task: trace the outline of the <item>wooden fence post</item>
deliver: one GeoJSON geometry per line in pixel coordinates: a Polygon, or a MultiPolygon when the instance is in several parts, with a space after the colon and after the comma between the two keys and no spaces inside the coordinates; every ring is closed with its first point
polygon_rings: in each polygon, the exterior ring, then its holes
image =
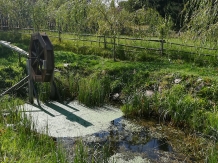
{"type": "Polygon", "coordinates": [[[59,23],[58,28],[58,34],[59,42],[61,42],[61,28],[59,23]]]}
{"type": "Polygon", "coordinates": [[[160,52],[162,56],[163,54],[163,52],[164,48],[163,50],[164,46],[164,42],[163,38],[164,32],[163,28],[161,28],[161,39],[160,44],[161,42],[160,52]]]}
{"type": "Polygon", "coordinates": [[[61,41],[61,28],[60,17],[58,17],[58,25],[57,23],[58,29],[57,28],[58,31],[58,38],[60,43],[61,41]]]}
{"type": "Polygon", "coordinates": [[[97,36],[98,38],[98,42],[100,48],[100,42],[101,36],[97,36]]]}
{"type": "Polygon", "coordinates": [[[19,65],[21,62],[21,57],[20,53],[18,53],[19,59],[19,65]]]}
{"type": "Polygon", "coordinates": [[[162,37],[162,40],[159,42],[161,43],[161,47],[160,51],[161,55],[163,55],[164,47],[164,41],[162,37]]]}
{"type": "Polygon", "coordinates": [[[103,38],[104,36],[104,49],[108,48],[107,47],[106,36],[104,34],[103,38]]]}
{"type": "Polygon", "coordinates": [[[33,99],[33,85],[32,80],[31,67],[30,69],[31,64],[31,60],[29,59],[27,59],[27,68],[29,77],[28,80],[28,85],[29,91],[28,89],[29,93],[28,91],[29,95],[29,102],[32,104],[34,102],[33,99]]]}
{"type": "Polygon", "coordinates": [[[115,48],[116,44],[116,36],[114,34],[113,39],[113,57],[115,62],[116,60],[116,55],[115,57],[116,54],[115,49],[116,51],[116,46],[115,48]]]}

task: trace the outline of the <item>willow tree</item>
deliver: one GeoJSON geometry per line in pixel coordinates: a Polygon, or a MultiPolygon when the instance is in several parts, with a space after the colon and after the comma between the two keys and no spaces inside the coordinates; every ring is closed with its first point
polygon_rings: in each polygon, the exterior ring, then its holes
{"type": "Polygon", "coordinates": [[[6,22],[4,21],[8,21],[9,17],[9,13],[7,13],[11,10],[8,8],[11,8],[10,1],[11,0],[5,0],[3,1],[4,0],[0,1],[0,13],[1,25],[2,25],[6,22]]]}
{"type": "Polygon", "coordinates": [[[51,26],[52,24],[52,28],[53,28],[60,31],[61,25],[63,21],[61,14],[62,10],[62,6],[64,6],[67,2],[67,0],[50,0],[47,2],[46,9],[47,13],[46,14],[46,19],[51,26]]]}
{"type": "Polygon", "coordinates": [[[32,2],[31,13],[34,30],[35,31],[39,31],[45,28],[46,28],[47,20],[46,18],[47,14],[47,5],[45,1],[43,0],[36,0],[38,1],[32,2]]]}
{"type": "Polygon", "coordinates": [[[88,10],[88,6],[89,8],[87,0],[74,0],[73,8],[71,8],[71,20],[73,24],[74,33],[75,32],[87,32],[87,22],[88,10]]]}
{"type": "Polygon", "coordinates": [[[32,5],[31,1],[23,0],[12,0],[14,1],[8,0],[0,0],[0,12],[2,24],[6,25],[10,28],[23,28],[32,26],[32,20],[30,14],[31,16],[32,9],[32,5]],[[4,23],[7,22],[6,24],[4,23]]]}
{"type": "Polygon", "coordinates": [[[114,2],[115,1],[111,1],[110,5],[108,6],[102,3],[101,0],[93,0],[91,4],[89,6],[88,23],[90,27],[94,27],[97,33],[98,32],[99,34],[115,36],[121,34],[125,27],[130,26],[131,20],[132,19],[130,13],[124,10],[123,10],[115,5],[114,2]]]}
{"type": "Polygon", "coordinates": [[[185,12],[185,27],[190,33],[195,38],[201,38],[202,41],[213,40],[213,41],[217,41],[218,33],[218,1],[216,0],[189,0],[186,4],[184,9],[183,12],[184,14],[185,12]]]}
{"type": "Polygon", "coordinates": [[[139,35],[141,36],[146,35],[144,36],[148,36],[148,33],[153,36],[158,36],[165,37],[170,30],[172,26],[172,22],[170,16],[165,18],[164,18],[155,10],[151,8],[142,8],[130,14],[134,15],[134,19],[135,27],[134,29],[136,29],[139,31],[139,35]]]}

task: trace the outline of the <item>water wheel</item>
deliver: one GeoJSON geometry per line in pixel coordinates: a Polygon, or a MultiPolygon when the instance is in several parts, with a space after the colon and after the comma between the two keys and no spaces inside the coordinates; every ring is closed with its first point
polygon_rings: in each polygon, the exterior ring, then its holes
{"type": "Polygon", "coordinates": [[[54,63],[54,56],[53,47],[47,35],[43,34],[44,35],[37,33],[36,34],[32,34],[31,39],[29,50],[29,58],[31,61],[31,66],[30,64],[31,70],[31,74],[34,81],[39,82],[51,82],[52,79],[53,81],[54,63]]]}
{"type": "Polygon", "coordinates": [[[33,103],[33,94],[36,98],[39,106],[39,96],[37,92],[37,90],[34,84],[34,82],[50,82],[51,84],[51,97],[54,97],[56,92],[56,87],[53,79],[54,73],[54,55],[53,46],[50,41],[47,35],[45,34],[36,33],[31,35],[31,39],[29,49],[29,55],[27,63],[29,78],[29,99],[30,103],[33,103]]]}

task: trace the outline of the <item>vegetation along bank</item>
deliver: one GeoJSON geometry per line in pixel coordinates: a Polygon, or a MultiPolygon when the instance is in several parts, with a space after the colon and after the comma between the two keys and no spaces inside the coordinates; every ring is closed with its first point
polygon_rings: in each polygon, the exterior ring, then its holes
{"type": "MultiPolygon", "coordinates": [[[[146,119],[153,118],[160,123],[177,127],[188,133],[194,133],[214,142],[205,159],[209,162],[217,162],[218,113],[217,108],[218,91],[217,80],[217,5],[216,1],[193,0],[181,1],[145,1],[138,1],[134,3],[130,0],[120,3],[118,8],[113,1],[108,5],[103,4],[97,0],[90,3],[86,1],[45,1],[38,0],[33,3],[27,2],[23,5],[20,0],[16,8],[8,1],[0,1],[2,19],[0,35],[1,40],[9,41],[28,52],[30,33],[35,32],[46,32],[50,37],[55,49],[55,78],[62,100],[68,100],[77,99],[88,107],[101,106],[106,103],[111,103],[120,107],[126,117],[146,119]]],[[[1,161],[16,160],[28,160],[26,152],[31,154],[27,155],[35,162],[42,159],[46,162],[66,161],[65,157],[51,138],[31,131],[31,122],[21,118],[20,114],[11,114],[7,116],[8,110],[15,111],[15,106],[20,105],[27,101],[27,90],[23,88],[9,96],[1,97],[1,120],[0,129],[1,149],[1,161]],[[17,123],[22,125],[7,127],[7,125],[17,123]],[[44,150],[38,150],[33,149],[36,145],[44,150]],[[8,142],[14,142],[9,146],[5,147],[8,142]],[[17,127],[22,132],[16,132],[17,127]],[[46,147],[44,145],[43,141],[47,142],[46,147]],[[27,143],[22,144],[25,139],[27,143]]],[[[26,61],[24,57],[19,64],[17,54],[1,46],[0,85],[1,92],[19,81],[26,73],[26,61]]],[[[40,100],[45,101],[49,100],[48,96],[49,88],[47,84],[37,85],[40,93],[40,100]]]]}

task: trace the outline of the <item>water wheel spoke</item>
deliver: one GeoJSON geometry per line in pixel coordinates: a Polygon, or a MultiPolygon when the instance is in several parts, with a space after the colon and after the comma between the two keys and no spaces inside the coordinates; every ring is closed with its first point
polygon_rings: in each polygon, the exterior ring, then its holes
{"type": "Polygon", "coordinates": [[[36,42],[34,40],[34,46],[36,53],[37,57],[38,55],[37,56],[38,53],[38,49],[36,45],[36,42]]]}
{"type": "Polygon", "coordinates": [[[32,53],[34,56],[37,56],[35,52],[33,50],[32,53]]]}
{"type": "Polygon", "coordinates": [[[38,56],[40,58],[44,51],[44,49],[42,49],[42,50],[38,56]]]}
{"type": "Polygon", "coordinates": [[[39,62],[38,58],[36,58],[33,63],[32,66],[33,66],[37,63],[39,62]]]}
{"type": "Polygon", "coordinates": [[[38,56],[36,52],[35,55],[37,58],[33,63],[32,65],[34,66],[37,61],[40,62],[41,61],[42,62],[40,58],[44,51],[44,50],[43,48],[39,55],[38,56]]]}

